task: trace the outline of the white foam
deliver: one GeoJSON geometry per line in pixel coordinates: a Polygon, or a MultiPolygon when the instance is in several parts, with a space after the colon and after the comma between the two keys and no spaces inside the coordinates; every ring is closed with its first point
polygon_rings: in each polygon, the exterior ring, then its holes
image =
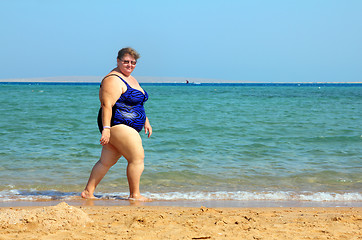
{"type": "MultiPolygon", "coordinates": [[[[245,191],[229,192],[225,191],[211,192],[199,192],[189,192],[183,193],[179,192],[157,193],[144,193],[145,196],[157,200],[197,200],[195,201],[229,200],[248,201],[255,200],[278,201],[305,201],[324,202],[329,201],[333,202],[342,201],[340,202],[349,201],[362,201],[362,193],[344,193],[322,192],[312,193],[314,192],[305,192],[299,193],[287,191],[280,191],[274,192],[270,191],[262,192],[249,192],[245,191]]],[[[121,193],[116,193],[100,194],[102,198],[106,199],[123,198],[127,198],[128,193],[123,192],[121,193]]]]}
{"type": "MultiPolygon", "coordinates": [[[[304,192],[282,191],[272,192],[274,191],[257,192],[241,191],[230,192],[226,191],[206,192],[198,191],[196,192],[178,192],[156,193],[147,192],[143,194],[155,200],[165,200],[169,201],[180,200],[205,201],[220,200],[247,201],[259,200],[270,201],[300,201],[323,202],[362,202],[362,193],[356,192],[346,193],[324,192],[304,192]]],[[[29,201],[44,200],[59,199],[68,200],[78,196],[81,193],[73,192],[61,192],[53,190],[51,191],[35,191],[37,190],[22,191],[14,189],[0,191],[0,202],[11,201],[29,201]]],[[[97,193],[96,195],[103,199],[127,199],[129,193],[125,192],[115,192],[113,193],[97,193]]]]}
{"type": "Polygon", "coordinates": [[[55,198],[64,199],[71,195],[72,194],[60,192],[55,190],[47,191],[40,191],[33,189],[27,190],[9,189],[11,190],[6,190],[0,191],[0,202],[13,201],[28,201],[47,200],[51,200],[55,198]]]}
{"type": "Polygon", "coordinates": [[[281,191],[275,192],[248,192],[244,191],[230,192],[222,192],[196,192],[182,193],[178,192],[162,193],[148,193],[147,196],[153,199],[164,200],[234,200],[245,201],[258,200],[281,201],[314,201],[318,202],[331,201],[362,201],[362,193],[342,193],[320,192],[315,193],[309,192],[305,192],[301,193],[281,191]]]}

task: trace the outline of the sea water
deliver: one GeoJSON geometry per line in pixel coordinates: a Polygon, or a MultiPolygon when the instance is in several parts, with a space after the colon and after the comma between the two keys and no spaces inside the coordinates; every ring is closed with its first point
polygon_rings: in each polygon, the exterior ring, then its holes
{"type": "MultiPolygon", "coordinates": [[[[141,181],[141,190],[143,194],[156,200],[230,200],[235,201],[254,200],[277,201],[343,201],[362,202],[362,85],[313,85],[309,86],[287,85],[272,85],[202,84],[198,85],[144,84],[143,88],[149,93],[150,98],[144,105],[153,129],[152,137],[148,139],[142,129],[141,134],[145,151],[145,169],[141,181]]],[[[0,202],[8,201],[76,198],[84,188],[93,165],[98,161],[102,147],[99,143],[100,135],[96,122],[99,106],[98,85],[56,84],[1,84],[0,89],[1,108],[0,131],[0,202]]],[[[126,173],[126,160],[122,158],[109,171],[96,190],[96,195],[103,199],[116,199],[128,196],[128,188],[126,173]]]]}

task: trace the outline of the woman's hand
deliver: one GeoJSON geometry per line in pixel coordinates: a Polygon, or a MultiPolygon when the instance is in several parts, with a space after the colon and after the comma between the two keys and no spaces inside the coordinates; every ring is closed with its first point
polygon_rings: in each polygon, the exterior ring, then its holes
{"type": "Polygon", "coordinates": [[[152,134],[152,128],[149,122],[148,118],[147,117],[144,125],[145,133],[146,135],[147,133],[149,138],[152,134]]]}
{"type": "Polygon", "coordinates": [[[103,128],[102,135],[100,140],[100,144],[103,146],[109,143],[110,137],[110,130],[109,128],[105,128],[104,130],[103,128]]]}

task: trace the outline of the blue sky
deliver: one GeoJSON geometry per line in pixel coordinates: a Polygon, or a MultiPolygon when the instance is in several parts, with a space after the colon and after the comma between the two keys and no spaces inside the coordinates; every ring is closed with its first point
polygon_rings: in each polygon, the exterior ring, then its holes
{"type": "Polygon", "coordinates": [[[133,47],[142,54],[133,76],[204,78],[265,82],[351,82],[362,81],[362,0],[305,0],[301,1],[279,0],[267,1],[255,0],[251,1],[233,0],[216,1],[210,0],[158,1],[137,0],[131,1],[102,1],[64,0],[60,1],[38,0],[0,0],[0,79],[69,76],[104,76],[115,66],[117,53],[120,48],[127,46],[133,47]]]}

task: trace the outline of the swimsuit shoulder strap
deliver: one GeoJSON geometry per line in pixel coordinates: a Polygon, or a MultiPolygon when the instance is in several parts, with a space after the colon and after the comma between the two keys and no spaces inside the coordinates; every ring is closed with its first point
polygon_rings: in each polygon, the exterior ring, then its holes
{"type": "Polygon", "coordinates": [[[103,80],[108,77],[111,76],[116,76],[122,80],[126,85],[128,88],[129,86],[129,85],[123,78],[116,74],[110,74],[106,76],[103,78],[103,80]]]}

